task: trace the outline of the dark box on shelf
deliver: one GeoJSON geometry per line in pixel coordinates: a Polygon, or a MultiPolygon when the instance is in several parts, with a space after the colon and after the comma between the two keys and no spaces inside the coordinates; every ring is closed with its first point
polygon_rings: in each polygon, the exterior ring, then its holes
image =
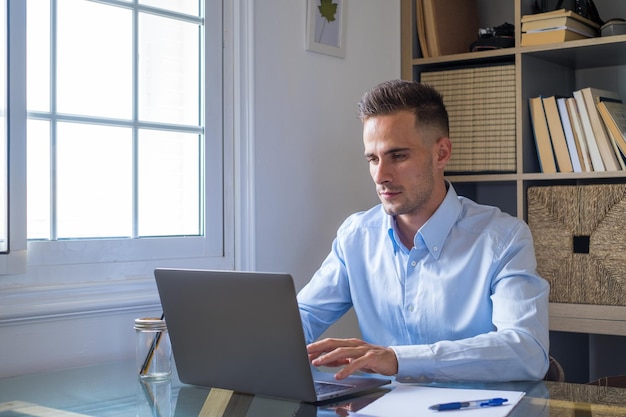
{"type": "Polygon", "coordinates": [[[607,23],[601,27],[601,36],[609,36],[626,34],[626,21],[612,21],[607,23]]]}
{"type": "Polygon", "coordinates": [[[528,221],[534,240],[538,273],[551,283],[550,301],[557,303],[590,304],[597,305],[626,305],[626,184],[607,184],[603,185],[558,186],[529,187],[527,192],[528,210],[528,221]]]}

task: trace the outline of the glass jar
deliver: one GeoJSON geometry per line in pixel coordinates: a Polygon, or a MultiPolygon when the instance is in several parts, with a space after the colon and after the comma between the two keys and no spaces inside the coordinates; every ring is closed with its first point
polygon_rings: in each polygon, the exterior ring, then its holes
{"type": "Polygon", "coordinates": [[[165,321],[164,319],[156,318],[137,318],[134,326],[136,333],[136,351],[137,371],[140,378],[166,378],[170,376],[172,368],[172,353],[170,340],[165,321]]]}

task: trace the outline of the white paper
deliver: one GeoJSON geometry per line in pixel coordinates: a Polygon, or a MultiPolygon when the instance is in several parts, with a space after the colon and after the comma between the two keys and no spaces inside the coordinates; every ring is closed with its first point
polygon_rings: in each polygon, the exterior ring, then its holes
{"type": "Polygon", "coordinates": [[[524,392],[514,391],[445,388],[424,386],[398,385],[391,391],[362,409],[358,412],[350,415],[355,416],[382,417],[411,417],[427,415],[449,416],[451,412],[459,416],[503,417],[509,414],[525,394],[524,392]],[[509,400],[504,405],[498,406],[475,408],[465,408],[461,410],[440,412],[428,408],[433,405],[444,403],[470,401],[487,399],[496,397],[505,398],[509,400]]]}

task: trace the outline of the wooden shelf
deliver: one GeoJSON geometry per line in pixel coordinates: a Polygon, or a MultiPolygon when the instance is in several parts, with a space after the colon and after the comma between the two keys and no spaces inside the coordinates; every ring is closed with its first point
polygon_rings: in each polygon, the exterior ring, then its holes
{"type": "MultiPolygon", "coordinates": [[[[607,36],[561,43],[521,47],[519,42],[521,34],[520,21],[523,15],[531,13],[535,0],[479,0],[479,11],[481,27],[492,27],[507,21],[514,23],[516,36],[516,47],[497,50],[464,53],[428,58],[420,58],[414,18],[414,0],[401,0],[402,24],[402,76],[407,79],[420,79],[420,75],[425,72],[500,64],[515,64],[516,116],[515,121],[516,171],[508,173],[450,173],[445,177],[480,203],[498,205],[501,209],[527,220],[526,194],[528,187],[540,185],[571,185],[617,183],[626,183],[626,171],[545,174],[540,172],[528,106],[528,98],[540,95],[571,95],[574,90],[590,86],[617,91],[626,100],[626,35],[607,36]]],[[[550,329],[560,331],[622,335],[626,335],[626,306],[605,306],[550,303],[550,329]]],[[[605,19],[612,17],[626,17],[626,2],[617,2],[610,0],[595,0],[596,6],[605,19]]]]}
{"type": "Polygon", "coordinates": [[[550,330],[569,332],[614,335],[626,336],[626,306],[613,306],[591,305],[571,304],[549,303],[550,330]]]}

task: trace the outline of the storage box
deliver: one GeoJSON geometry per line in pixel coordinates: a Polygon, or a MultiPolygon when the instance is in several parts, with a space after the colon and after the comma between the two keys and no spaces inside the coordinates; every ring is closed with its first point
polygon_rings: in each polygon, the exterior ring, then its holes
{"type": "Polygon", "coordinates": [[[497,65],[493,66],[422,72],[420,78],[421,82],[431,85],[441,93],[449,115],[450,138],[452,142],[452,156],[446,167],[446,173],[507,172],[516,172],[516,144],[515,69],[514,65],[497,65]]]}
{"type": "Polygon", "coordinates": [[[601,36],[608,36],[626,34],[626,21],[611,21],[604,24],[601,28],[601,36]]]}
{"type": "Polygon", "coordinates": [[[561,186],[529,187],[527,192],[528,212],[528,221],[534,240],[538,273],[551,283],[550,301],[557,303],[592,304],[599,305],[626,305],[626,184],[608,184],[602,185],[561,186]]]}

